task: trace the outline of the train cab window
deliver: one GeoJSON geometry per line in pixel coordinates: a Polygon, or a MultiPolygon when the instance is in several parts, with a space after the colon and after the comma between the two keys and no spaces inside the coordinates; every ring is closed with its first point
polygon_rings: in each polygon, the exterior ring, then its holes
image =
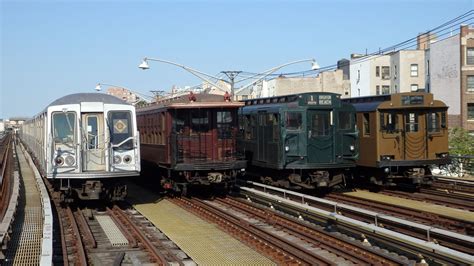
{"type": "Polygon", "coordinates": [[[117,145],[121,144],[120,146],[115,148],[121,149],[125,149],[125,150],[133,148],[133,140],[131,139],[125,142],[124,141],[131,137],[133,132],[132,130],[131,117],[130,112],[126,111],[111,111],[108,115],[108,119],[110,134],[110,141],[112,145],[117,145]]]}
{"type": "Polygon", "coordinates": [[[418,114],[416,113],[407,113],[405,116],[405,131],[408,132],[418,132],[418,114]]]}
{"type": "Polygon", "coordinates": [[[300,130],[302,125],[302,116],[301,112],[287,112],[286,115],[286,129],[289,130],[300,130]]]}
{"type": "Polygon", "coordinates": [[[339,129],[344,130],[348,130],[352,128],[352,113],[350,112],[339,112],[339,129]]]}
{"type": "Polygon", "coordinates": [[[209,130],[209,112],[206,110],[199,109],[192,112],[191,113],[191,134],[196,133],[201,133],[208,132],[209,130]]]}
{"type": "Polygon", "coordinates": [[[363,135],[366,136],[370,136],[370,114],[368,113],[363,113],[363,135]]]}
{"type": "Polygon", "coordinates": [[[52,116],[52,123],[54,143],[57,144],[65,144],[71,146],[74,144],[75,137],[76,115],[74,112],[55,112],[52,116]]]}
{"type": "Polygon", "coordinates": [[[87,140],[88,149],[97,149],[99,145],[98,140],[98,120],[97,116],[88,116],[87,119],[87,140]]]}
{"type": "Polygon", "coordinates": [[[179,133],[184,133],[185,128],[186,114],[183,110],[177,110],[176,115],[174,118],[175,128],[176,133],[181,134],[179,133]]]}
{"type": "Polygon", "coordinates": [[[381,130],[383,130],[389,133],[392,133],[398,129],[397,125],[398,121],[397,116],[395,113],[380,113],[380,124],[381,130]]]}
{"type": "Polygon", "coordinates": [[[428,123],[428,132],[432,133],[435,132],[439,132],[440,130],[440,120],[439,113],[438,113],[432,112],[434,113],[428,113],[427,115],[428,123]]]}
{"type": "Polygon", "coordinates": [[[217,114],[217,126],[218,138],[221,139],[227,139],[232,137],[232,124],[233,120],[232,113],[229,111],[218,111],[217,114]]]}
{"type": "Polygon", "coordinates": [[[317,114],[312,114],[312,122],[311,137],[324,136],[326,136],[330,134],[330,118],[329,113],[315,113],[317,114]]]}

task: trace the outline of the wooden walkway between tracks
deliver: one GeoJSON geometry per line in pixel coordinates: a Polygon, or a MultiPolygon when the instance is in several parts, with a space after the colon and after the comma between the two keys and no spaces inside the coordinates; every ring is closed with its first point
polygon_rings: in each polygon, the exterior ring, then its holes
{"type": "Polygon", "coordinates": [[[185,252],[199,265],[275,265],[272,261],[257,252],[236,239],[230,236],[218,228],[216,224],[211,224],[165,199],[163,200],[153,193],[145,192],[140,188],[129,188],[128,201],[132,203],[137,210],[148,219],[174,242],[185,252]]]}
{"type": "MultiPolygon", "coordinates": [[[[474,221],[474,213],[467,211],[448,207],[425,202],[407,199],[385,195],[361,190],[356,190],[358,191],[344,193],[344,194],[352,196],[363,199],[366,199],[398,206],[409,208],[414,210],[418,210],[428,212],[447,217],[452,217],[461,220],[472,222],[474,221]]],[[[445,197],[449,197],[448,193],[445,197]]]]}

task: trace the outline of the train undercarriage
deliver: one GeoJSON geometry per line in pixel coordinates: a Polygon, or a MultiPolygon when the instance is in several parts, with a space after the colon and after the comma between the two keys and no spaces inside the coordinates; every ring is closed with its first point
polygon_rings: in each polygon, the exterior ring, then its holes
{"type": "Polygon", "coordinates": [[[360,182],[364,182],[383,187],[391,187],[403,185],[420,186],[428,186],[432,184],[433,178],[429,166],[419,167],[395,166],[387,166],[380,168],[362,167],[358,167],[356,177],[360,182]]]}
{"type": "Polygon", "coordinates": [[[76,199],[81,200],[96,200],[119,201],[124,200],[127,195],[127,186],[119,181],[117,180],[104,180],[90,179],[86,180],[82,179],[59,179],[53,181],[54,190],[60,193],[61,200],[65,202],[72,202],[76,199]]]}
{"type": "Polygon", "coordinates": [[[248,174],[248,176],[258,179],[262,183],[274,186],[291,189],[306,189],[310,190],[315,189],[323,189],[337,187],[345,187],[351,176],[350,172],[343,169],[319,170],[304,170],[300,169],[292,170],[276,170],[272,169],[252,168],[248,174]]]}

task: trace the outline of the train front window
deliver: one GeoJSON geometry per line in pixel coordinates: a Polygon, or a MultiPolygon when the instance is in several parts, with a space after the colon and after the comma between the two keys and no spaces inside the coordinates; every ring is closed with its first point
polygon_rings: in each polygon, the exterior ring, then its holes
{"type": "Polygon", "coordinates": [[[427,114],[428,122],[428,132],[432,133],[437,132],[439,132],[441,127],[440,118],[439,113],[433,112],[434,113],[429,113],[427,114]]]}
{"type": "Polygon", "coordinates": [[[217,128],[218,136],[220,139],[224,139],[231,138],[232,136],[232,121],[233,123],[232,113],[229,111],[218,111],[217,114],[217,128]]]}
{"type": "Polygon", "coordinates": [[[52,116],[52,123],[54,143],[57,144],[63,144],[67,145],[71,147],[74,143],[75,138],[75,134],[76,116],[74,112],[55,112],[52,116]]]}
{"type": "Polygon", "coordinates": [[[287,130],[300,130],[302,125],[302,114],[299,112],[287,112],[286,115],[286,126],[287,130]]]}
{"type": "Polygon", "coordinates": [[[352,128],[352,113],[350,112],[339,112],[339,129],[344,130],[348,130],[352,128]]]}
{"type": "Polygon", "coordinates": [[[408,132],[418,132],[418,114],[416,113],[407,113],[405,116],[405,131],[408,132]]]}
{"type": "Polygon", "coordinates": [[[329,135],[330,131],[330,120],[329,113],[317,113],[312,115],[312,125],[311,136],[314,137],[321,136],[325,136],[329,135]]]}
{"type": "Polygon", "coordinates": [[[88,149],[97,149],[98,147],[98,118],[95,116],[91,116],[87,117],[87,129],[88,149]]]}
{"type": "Polygon", "coordinates": [[[391,133],[397,130],[398,129],[397,124],[397,114],[393,113],[382,113],[384,112],[380,113],[380,123],[381,129],[391,133]]]}
{"type": "Polygon", "coordinates": [[[122,144],[117,149],[133,149],[133,140],[131,139],[124,141],[133,136],[132,135],[133,131],[132,132],[131,116],[130,112],[126,111],[113,111],[109,112],[108,119],[110,134],[110,141],[112,145],[117,145],[122,144]]]}
{"type": "Polygon", "coordinates": [[[191,114],[191,133],[206,132],[210,131],[209,130],[209,113],[207,110],[197,109],[199,110],[192,111],[191,114]]]}

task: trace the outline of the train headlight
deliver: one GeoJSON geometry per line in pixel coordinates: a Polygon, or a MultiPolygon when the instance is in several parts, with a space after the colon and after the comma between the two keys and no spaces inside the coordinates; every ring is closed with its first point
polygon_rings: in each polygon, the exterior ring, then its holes
{"type": "Polygon", "coordinates": [[[127,156],[124,156],[123,161],[128,164],[131,163],[132,159],[133,158],[129,155],[125,155],[127,156]]]}
{"type": "Polygon", "coordinates": [[[121,157],[119,155],[115,155],[113,158],[113,163],[116,164],[120,164],[122,161],[121,157]]]}
{"type": "Polygon", "coordinates": [[[289,150],[289,146],[285,146],[285,151],[288,152],[289,150]]]}
{"type": "Polygon", "coordinates": [[[63,165],[64,161],[65,160],[61,157],[59,156],[55,158],[55,163],[58,167],[59,166],[63,165]]]}
{"type": "Polygon", "coordinates": [[[66,157],[65,160],[66,165],[71,166],[75,164],[75,158],[72,156],[70,155],[66,157]]]}
{"type": "Polygon", "coordinates": [[[355,150],[355,146],[354,145],[350,145],[350,151],[354,151],[355,150]]]}

